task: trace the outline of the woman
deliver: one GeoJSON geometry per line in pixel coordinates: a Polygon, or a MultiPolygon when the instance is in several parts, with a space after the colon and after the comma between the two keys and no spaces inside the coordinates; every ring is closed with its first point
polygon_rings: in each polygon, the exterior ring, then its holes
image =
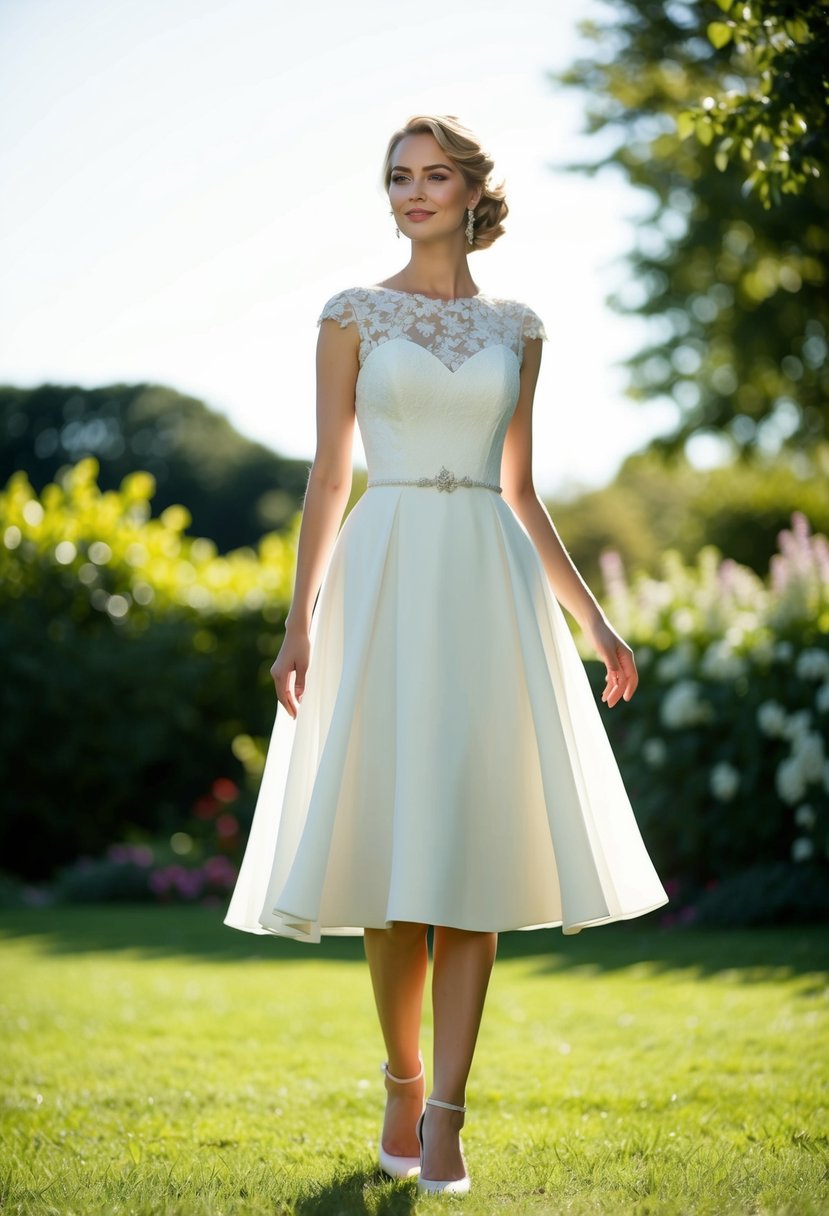
{"type": "Polygon", "coordinates": [[[460,1143],[467,1083],[499,931],[562,924],[564,931],[642,914],[667,901],[648,857],[558,601],[573,614],[607,668],[602,700],[610,709],[633,696],[638,680],[632,652],[609,623],[567,554],[532,484],[531,417],[544,333],[540,319],[524,304],[483,295],[471,277],[466,256],[499,238],[507,211],[503,188],[490,182],[493,165],[474,135],[453,117],[417,116],[392,135],[384,177],[397,230],[412,243],[408,264],[381,284],[339,292],[323,308],[317,352],[317,448],[305,498],[294,593],[283,644],[272,669],[279,707],[251,835],[227,922],[235,927],[317,941],[321,933],[362,933],[387,1057],[385,1119],[380,1139],[380,1166],[395,1178],[417,1175],[420,1190],[463,1193],[470,1188],[460,1143]],[[429,925],[433,926],[434,1071],[432,1093],[426,1102],[419,1039],[429,925]],[[358,418],[369,464],[368,489],[337,535],[350,490],[352,433],[358,418]]]}

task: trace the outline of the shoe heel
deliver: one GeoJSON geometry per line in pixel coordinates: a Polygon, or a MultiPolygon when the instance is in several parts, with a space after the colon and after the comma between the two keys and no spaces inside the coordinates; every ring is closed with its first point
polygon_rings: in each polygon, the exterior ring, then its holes
{"type": "MultiPolygon", "coordinates": [[[[446,1194],[463,1195],[469,1193],[472,1185],[464,1163],[465,1174],[462,1178],[454,1180],[436,1180],[424,1178],[422,1172],[424,1150],[423,1141],[423,1128],[426,1111],[419,1118],[416,1130],[417,1137],[420,1148],[420,1173],[417,1180],[417,1188],[419,1193],[430,1194],[446,1194]]],[[[467,1112],[465,1107],[430,1098],[426,1100],[426,1108],[430,1105],[463,1113],[467,1112]]]]}
{"type": "MultiPolygon", "coordinates": [[[[417,1177],[420,1170],[422,1151],[419,1157],[395,1155],[388,1153],[383,1147],[381,1130],[378,1145],[378,1153],[379,1167],[382,1172],[393,1179],[405,1180],[417,1177]]],[[[381,1065],[381,1072],[395,1083],[400,1084],[414,1083],[422,1079],[424,1075],[423,1063],[421,1057],[419,1074],[409,1078],[400,1078],[395,1076],[389,1070],[387,1062],[381,1065]]],[[[420,1139],[418,1135],[418,1144],[420,1139]]]]}

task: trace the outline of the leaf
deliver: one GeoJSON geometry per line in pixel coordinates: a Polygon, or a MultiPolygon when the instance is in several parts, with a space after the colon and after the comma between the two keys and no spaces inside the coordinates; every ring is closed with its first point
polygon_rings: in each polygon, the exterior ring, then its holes
{"type": "Polygon", "coordinates": [[[707,34],[710,41],[716,49],[721,49],[727,45],[731,40],[733,35],[733,27],[725,22],[710,22],[707,28],[707,34]]]}
{"type": "Polygon", "coordinates": [[[694,132],[696,119],[696,115],[691,111],[686,110],[679,113],[676,120],[677,133],[680,139],[684,140],[694,132]]]}
{"type": "Polygon", "coordinates": [[[717,0],[718,5],[724,13],[728,13],[732,6],[732,0],[717,0]]]}
{"type": "Polygon", "coordinates": [[[717,168],[721,171],[725,171],[728,165],[729,158],[727,152],[720,147],[715,154],[714,161],[717,168]]]}
{"type": "Polygon", "coordinates": [[[808,23],[801,18],[784,21],[784,27],[787,34],[792,41],[797,44],[801,44],[809,41],[811,35],[808,23]]]}
{"type": "Polygon", "coordinates": [[[713,141],[715,132],[712,122],[706,117],[699,117],[695,123],[695,132],[697,140],[704,146],[710,146],[713,141]]]}

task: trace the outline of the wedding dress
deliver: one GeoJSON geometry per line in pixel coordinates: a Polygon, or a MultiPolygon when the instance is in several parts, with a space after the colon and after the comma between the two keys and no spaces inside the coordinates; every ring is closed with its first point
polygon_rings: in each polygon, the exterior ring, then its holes
{"type": "Polygon", "coordinates": [[[668,900],[645,849],[580,658],[529,534],[498,492],[503,441],[518,395],[524,341],[546,336],[537,314],[521,303],[481,295],[446,301],[378,286],[338,292],[319,317],[358,327],[360,342],[355,408],[368,462],[369,487],[344,522],[329,561],[313,617],[311,664],[296,721],[278,707],[250,837],[225,923],[240,929],[318,941],[321,933],[349,933],[404,920],[491,931],[559,925],[567,932],[648,912],[668,900]]]}

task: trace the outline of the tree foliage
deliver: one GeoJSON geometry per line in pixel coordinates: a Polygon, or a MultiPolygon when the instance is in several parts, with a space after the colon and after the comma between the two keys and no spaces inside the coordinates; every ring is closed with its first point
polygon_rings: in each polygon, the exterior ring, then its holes
{"type": "Polygon", "coordinates": [[[654,576],[659,572],[665,551],[672,550],[691,563],[702,548],[710,544],[763,577],[777,549],[779,533],[788,526],[794,511],[803,512],[817,531],[829,535],[829,448],[799,469],[795,463],[749,459],[725,466],[706,470],[695,468],[684,458],[668,458],[655,452],[629,456],[609,486],[587,492],[571,500],[549,503],[550,512],[571,554],[590,585],[599,587],[602,552],[617,552],[629,570],[654,576]]]}
{"type": "Polygon", "coordinates": [[[224,416],[209,409],[203,402],[157,384],[115,384],[88,389],[73,385],[44,384],[32,390],[0,385],[0,485],[16,471],[24,471],[37,492],[56,478],[61,470],[88,456],[98,460],[100,487],[114,490],[132,471],[149,471],[155,480],[155,509],[186,503],[195,535],[212,538],[221,551],[255,543],[265,533],[287,525],[301,505],[309,468],[306,462],[286,459],[240,435],[224,416]]]}
{"type": "Polygon", "coordinates": [[[661,442],[676,449],[695,435],[717,433],[737,452],[755,447],[772,454],[785,444],[808,450],[825,435],[829,413],[829,175],[813,178],[801,194],[783,194],[779,205],[766,210],[756,192],[745,195],[742,162],[724,159],[715,144],[684,138],[676,127],[680,114],[727,89],[730,69],[729,49],[716,50],[707,36],[707,27],[724,14],[715,2],[658,4],[650,0],[615,0],[604,23],[584,26],[591,52],[556,78],[586,94],[587,132],[599,150],[594,158],[573,168],[591,173],[614,168],[652,201],[650,213],[638,222],[629,263],[632,272],[612,302],[618,310],[648,319],[650,337],[628,362],[631,396],[644,400],[671,398],[677,408],[677,425],[661,442]]]}
{"type": "Polygon", "coordinates": [[[723,14],[707,26],[707,36],[715,48],[728,50],[730,57],[726,86],[679,116],[679,133],[694,134],[706,147],[716,141],[715,161],[720,168],[735,159],[741,164],[748,187],[756,190],[765,207],[780,201],[781,195],[798,193],[829,168],[829,10],[823,0],[794,3],[790,0],[716,0],[723,14]]]}

